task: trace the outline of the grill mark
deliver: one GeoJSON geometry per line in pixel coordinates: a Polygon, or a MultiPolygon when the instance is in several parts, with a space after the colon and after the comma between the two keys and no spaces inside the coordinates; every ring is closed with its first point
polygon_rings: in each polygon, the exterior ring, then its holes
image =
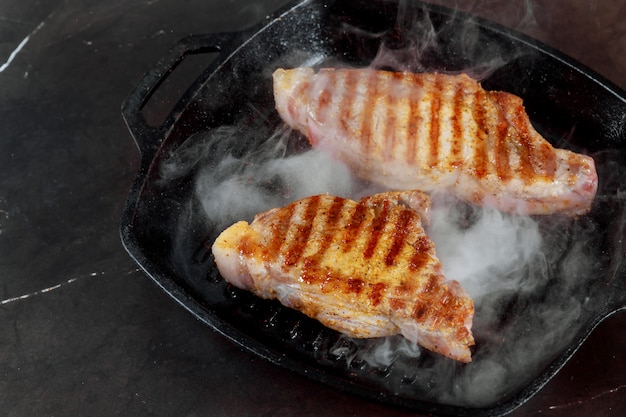
{"type": "Polygon", "coordinates": [[[509,122],[515,134],[514,138],[511,138],[514,145],[519,156],[519,176],[525,183],[529,183],[534,179],[535,175],[531,160],[534,149],[528,126],[523,117],[524,111],[523,107],[519,105],[512,106],[508,93],[500,93],[496,95],[499,104],[505,113],[505,116],[509,122]]]}
{"type": "MultiPolygon", "coordinates": [[[[519,129],[516,125],[516,130],[518,134],[519,142],[515,142],[520,156],[520,177],[527,183],[531,182],[534,177],[535,177],[534,170],[531,163],[532,147],[532,142],[529,137],[528,131],[525,129],[519,129]]],[[[516,114],[516,119],[518,117],[516,114]]]]}
{"type": "Polygon", "coordinates": [[[427,311],[427,304],[420,300],[416,300],[414,304],[414,307],[411,313],[411,315],[415,320],[419,322],[423,322],[424,320],[424,316],[426,315],[427,311]]]}
{"type": "Polygon", "coordinates": [[[440,305],[441,307],[438,313],[440,319],[447,323],[452,324],[457,320],[458,316],[458,312],[455,305],[454,300],[454,296],[449,288],[447,286],[442,288],[440,292],[443,294],[440,297],[441,300],[440,305]]]}
{"type": "Polygon", "coordinates": [[[396,298],[389,298],[389,302],[391,309],[397,311],[401,311],[405,309],[406,307],[407,302],[404,300],[396,298]]]}
{"type": "Polygon", "coordinates": [[[368,259],[371,258],[375,250],[384,231],[385,226],[388,220],[390,206],[389,201],[385,199],[382,202],[382,208],[380,212],[374,219],[372,223],[371,228],[369,232],[369,238],[365,249],[363,253],[364,258],[368,259]]]}
{"type": "Polygon", "coordinates": [[[297,226],[297,231],[292,238],[288,249],[284,251],[285,257],[284,266],[291,266],[298,262],[302,255],[307,244],[308,239],[312,231],[315,217],[318,211],[318,207],[320,202],[320,196],[314,196],[309,198],[302,218],[302,224],[297,226]]]}
{"type": "Polygon", "coordinates": [[[387,287],[384,283],[375,283],[369,287],[370,291],[369,298],[371,302],[372,306],[376,307],[380,304],[382,300],[383,294],[387,287]]]}
{"type": "Polygon", "coordinates": [[[437,325],[437,322],[441,319],[442,303],[441,293],[443,289],[440,280],[440,276],[434,273],[429,275],[427,280],[420,292],[420,298],[421,304],[418,310],[413,313],[419,315],[419,320],[429,322],[431,328],[437,325]]]}
{"type": "Polygon", "coordinates": [[[361,82],[365,85],[365,90],[360,132],[360,138],[362,151],[366,154],[370,153],[373,146],[373,139],[375,135],[375,126],[373,122],[374,111],[378,100],[379,100],[379,90],[380,78],[376,71],[369,71],[364,73],[365,77],[361,77],[361,82]]]}
{"type": "Polygon", "coordinates": [[[394,265],[397,257],[404,243],[409,230],[409,226],[410,222],[413,217],[413,213],[407,209],[404,208],[396,220],[393,231],[393,242],[385,258],[385,263],[388,267],[394,265]]]}
{"type": "Polygon", "coordinates": [[[422,289],[422,292],[428,294],[432,294],[434,290],[438,289],[438,276],[434,274],[431,274],[428,278],[428,280],[422,289]]]}
{"type": "Polygon", "coordinates": [[[356,278],[349,278],[346,280],[346,284],[348,291],[356,294],[360,294],[365,286],[365,282],[363,280],[356,278]]]}
{"type": "Polygon", "coordinates": [[[432,303],[433,307],[431,311],[432,322],[432,326],[438,326],[442,324],[442,322],[447,324],[448,326],[452,324],[451,322],[456,313],[450,306],[451,298],[450,290],[438,281],[436,287],[432,293],[431,297],[432,301],[437,300],[440,302],[432,303]]]}
{"type": "Polygon", "coordinates": [[[455,168],[461,167],[463,161],[462,154],[463,135],[462,122],[462,110],[464,106],[464,95],[463,84],[458,79],[454,87],[455,87],[452,105],[452,113],[451,117],[452,127],[452,135],[451,152],[450,165],[455,168]]]}
{"type": "Polygon", "coordinates": [[[363,224],[367,216],[367,206],[361,202],[358,202],[355,206],[347,223],[345,227],[345,235],[342,240],[343,246],[343,252],[346,253],[350,251],[354,242],[359,234],[361,230],[363,224]]]}
{"type": "MultiPolygon", "coordinates": [[[[320,281],[320,276],[317,272],[318,266],[314,260],[309,258],[305,258],[302,263],[302,269],[300,275],[300,279],[305,283],[310,285],[320,281]]],[[[323,284],[322,289],[323,291],[323,284]]]]}
{"type": "Polygon", "coordinates": [[[267,246],[272,260],[276,259],[280,253],[280,249],[284,242],[295,210],[295,204],[291,204],[282,209],[278,210],[275,214],[275,218],[272,222],[270,228],[270,233],[271,239],[267,246]]]}
{"type": "Polygon", "coordinates": [[[487,98],[484,92],[479,88],[475,93],[472,113],[476,123],[477,131],[476,140],[474,143],[474,172],[477,177],[483,179],[487,173],[487,161],[488,161],[486,144],[489,133],[489,127],[486,116],[485,102],[487,98]]]}
{"type": "Polygon", "coordinates": [[[386,113],[385,117],[386,123],[384,134],[385,144],[384,148],[385,156],[385,161],[391,161],[395,152],[396,144],[398,141],[396,137],[397,130],[395,129],[396,123],[396,109],[399,101],[397,95],[396,89],[400,88],[399,83],[401,83],[401,78],[398,73],[391,73],[391,78],[387,90],[392,90],[385,93],[385,103],[386,113]]]}
{"type": "Polygon", "coordinates": [[[428,311],[426,316],[429,324],[429,327],[434,328],[438,327],[440,322],[442,318],[442,307],[440,303],[439,297],[434,295],[430,295],[427,299],[428,307],[428,311]],[[436,300],[439,302],[432,302],[436,300]]]}
{"type": "Polygon", "coordinates": [[[550,180],[554,180],[556,173],[557,164],[556,159],[556,153],[552,146],[546,143],[542,143],[540,148],[538,157],[541,162],[543,168],[543,172],[546,179],[550,180]]]}
{"type": "Polygon", "coordinates": [[[334,197],[333,200],[328,209],[324,225],[323,226],[325,233],[322,234],[318,250],[309,258],[314,262],[315,266],[320,263],[321,258],[322,258],[332,242],[336,234],[336,226],[342,217],[342,213],[345,201],[345,199],[340,197],[334,197]]]}
{"type": "Polygon", "coordinates": [[[350,131],[349,121],[352,120],[354,107],[356,98],[356,88],[358,80],[358,73],[353,70],[346,70],[345,87],[342,95],[337,107],[333,109],[339,122],[339,126],[345,133],[349,133],[350,131]]]}
{"type": "Polygon", "coordinates": [[[419,104],[416,100],[409,100],[408,130],[407,147],[407,163],[410,165],[414,165],[416,161],[417,153],[418,129],[418,124],[421,120],[420,121],[419,108],[418,110],[419,104]]]}
{"type": "Polygon", "coordinates": [[[433,90],[429,95],[431,100],[430,129],[430,133],[429,140],[430,146],[428,164],[429,168],[434,168],[438,163],[438,159],[440,135],[440,120],[439,116],[441,105],[441,98],[440,100],[442,86],[441,84],[442,80],[440,75],[435,77],[433,90]]]}
{"type": "Polygon", "coordinates": [[[512,178],[512,167],[510,167],[508,146],[509,140],[509,124],[502,112],[499,106],[495,106],[495,128],[494,132],[495,150],[495,170],[498,177],[501,181],[506,182],[512,178]]]}
{"type": "MultiPolygon", "coordinates": [[[[409,95],[408,100],[409,100],[408,129],[406,144],[406,162],[410,165],[414,165],[417,160],[417,155],[419,127],[422,121],[422,117],[419,110],[419,102],[425,92],[421,91],[417,98],[412,97],[413,94],[409,95]]],[[[403,73],[403,79],[410,84],[410,88],[423,88],[423,80],[416,74],[411,74],[403,73]]]]}
{"type": "Polygon", "coordinates": [[[414,244],[414,251],[409,262],[409,268],[412,272],[416,272],[423,268],[431,259],[430,255],[430,251],[433,249],[434,245],[427,236],[420,236],[414,244]]]}
{"type": "MultiPolygon", "coordinates": [[[[344,204],[346,200],[339,197],[334,197],[331,202],[327,200],[323,202],[324,206],[328,207],[324,223],[321,227],[325,232],[321,234],[319,246],[316,252],[304,259],[302,269],[300,275],[303,281],[309,284],[317,283],[325,274],[320,273],[319,268],[324,255],[327,250],[330,246],[336,234],[335,231],[336,226],[342,217],[342,212],[344,204]],[[327,206],[330,203],[330,207],[327,206]]],[[[330,276],[326,276],[324,283],[328,284],[328,280],[333,281],[330,276]]],[[[324,207],[318,207],[318,211],[322,211],[324,207]]]]}
{"type": "Polygon", "coordinates": [[[337,73],[334,71],[326,71],[318,74],[315,78],[318,83],[321,77],[324,83],[316,104],[317,108],[315,113],[320,124],[326,124],[331,108],[333,90],[335,92],[337,81],[337,73]]]}

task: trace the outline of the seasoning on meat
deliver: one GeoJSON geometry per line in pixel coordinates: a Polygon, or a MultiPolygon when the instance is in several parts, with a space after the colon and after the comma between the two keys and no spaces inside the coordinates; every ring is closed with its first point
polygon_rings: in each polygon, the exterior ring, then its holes
{"type": "Polygon", "coordinates": [[[276,107],[284,121],[307,136],[312,146],[330,154],[345,163],[360,177],[393,189],[418,189],[427,192],[438,190],[450,192],[471,203],[520,214],[542,214],[561,213],[579,216],[589,211],[597,189],[597,175],[592,157],[553,147],[533,127],[525,111],[521,98],[505,92],[485,91],[478,82],[463,74],[455,76],[435,73],[421,73],[391,72],[366,69],[321,69],[316,74],[312,68],[297,68],[289,70],[277,69],[273,75],[276,107]]]}
{"type": "Polygon", "coordinates": [[[225,279],[237,287],[251,291],[262,298],[277,299],[286,306],[296,309],[329,327],[354,338],[369,338],[401,334],[408,339],[430,350],[462,362],[471,362],[470,346],[475,343],[471,331],[474,309],[473,301],[456,281],[446,280],[434,246],[422,227],[422,218],[427,219],[431,203],[427,195],[419,191],[382,193],[356,201],[329,195],[312,196],[257,215],[252,223],[241,221],[226,229],[215,241],[212,248],[219,271],[225,279]]]}

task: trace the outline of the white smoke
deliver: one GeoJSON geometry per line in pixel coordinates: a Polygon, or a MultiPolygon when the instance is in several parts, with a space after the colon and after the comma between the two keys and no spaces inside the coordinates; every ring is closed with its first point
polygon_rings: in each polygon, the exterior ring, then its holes
{"type": "Polygon", "coordinates": [[[327,155],[310,149],[294,154],[286,154],[291,130],[280,125],[256,150],[242,154],[236,145],[253,140],[235,126],[222,126],[212,131],[198,135],[185,146],[176,150],[160,168],[161,181],[170,181],[195,171],[195,194],[200,202],[207,220],[222,229],[239,220],[251,220],[254,215],[271,208],[283,206],[292,201],[313,195],[326,193],[342,196],[350,196],[356,192],[358,185],[345,165],[330,159],[327,155]]]}
{"type": "MultiPolygon", "coordinates": [[[[559,217],[536,218],[502,213],[496,210],[477,208],[444,196],[434,195],[430,222],[427,231],[433,241],[447,277],[459,281],[475,302],[474,333],[477,343],[472,363],[461,367],[447,359],[423,355],[422,349],[398,336],[354,342],[342,336],[335,346],[329,346],[327,355],[344,361],[348,367],[357,362],[388,373],[387,380],[397,390],[429,386],[428,394],[438,401],[458,405],[484,406],[515,391],[521,384],[529,382],[527,369],[541,366],[576,334],[582,312],[588,308],[580,294],[586,291],[597,269],[588,237],[594,233],[593,224],[559,217]]],[[[193,174],[195,199],[201,204],[201,216],[218,232],[238,220],[251,220],[255,214],[307,196],[325,193],[356,199],[380,190],[368,184],[355,180],[345,166],[314,150],[306,149],[293,153],[288,151],[289,142],[297,139],[291,131],[280,126],[256,147],[242,151],[236,144],[250,140],[240,130],[229,125],[198,136],[188,145],[177,149],[161,167],[162,182],[193,174]]]]}
{"type": "MultiPolygon", "coordinates": [[[[345,360],[347,367],[360,360],[377,369],[390,369],[390,375],[402,375],[393,383],[398,391],[427,387],[429,395],[435,400],[454,405],[484,406],[513,393],[522,386],[571,340],[582,325],[580,318],[585,310],[593,309],[585,295],[598,272],[592,245],[587,244],[594,231],[591,221],[554,218],[542,219],[500,213],[496,210],[482,209],[434,195],[432,218],[427,231],[433,241],[447,277],[459,281],[476,303],[474,327],[477,344],[471,364],[461,366],[449,360],[425,355],[420,348],[400,337],[393,337],[354,342],[344,337],[328,348],[327,356],[345,360]]],[[[289,151],[289,143],[297,139],[291,131],[281,126],[263,138],[238,126],[224,126],[190,139],[187,145],[177,149],[163,165],[160,174],[164,182],[190,175],[194,177],[195,197],[202,209],[201,214],[218,232],[238,220],[251,220],[255,214],[310,195],[327,193],[356,199],[379,190],[372,186],[354,179],[346,167],[313,150],[289,151]]],[[[372,66],[406,70],[425,70],[423,55],[438,47],[437,33],[426,14],[416,27],[405,26],[410,33],[421,34],[402,45],[383,44],[372,66]]],[[[463,33],[467,50],[476,51],[480,65],[467,69],[479,78],[486,76],[512,58],[495,51],[481,51],[476,42],[475,21],[468,21],[463,33]]],[[[303,55],[301,64],[318,63],[323,60],[316,55],[307,60],[303,55]]],[[[411,16],[399,16],[401,23],[412,24],[411,16]]]]}
{"type": "Polygon", "coordinates": [[[546,262],[542,254],[542,238],[537,222],[528,216],[513,216],[494,209],[469,208],[472,212],[467,215],[468,206],[458,203],[465,211],[455,210],[455,205],[448,206],[435,204],[428,230],[429,235],[436,245],[437,254],[443,265],[448,278],[458,280],[476,301],[492,292],[510,290],[520,290],[522,274],[518,274],[529,262],[538,263],[546,262]]]}

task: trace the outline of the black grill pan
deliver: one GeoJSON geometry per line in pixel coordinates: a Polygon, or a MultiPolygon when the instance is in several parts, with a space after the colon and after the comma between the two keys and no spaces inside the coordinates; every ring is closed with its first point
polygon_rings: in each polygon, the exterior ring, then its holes
{"type": "MultiPolygon", "coordinates": [[[[123,117],[141,153],[141,166],[129,195],[121,223],[122,241],[130,255],[162,289],[204,323],[262,358],[317,381],[366,398],[427,413],[463,416],[494,416],[507,414],[522,404],[555,375],[603,319],[626,308],[624,241],[626,170],[626,95],[612,83],[549,47],[496,24],[449,9],[417,2],[398,2],[390,0],[339,0],[294,2],[259,26],[243,32],[192,36],[180,41],[143,79],[122,105],[123,117]],[[236,155],[251,155],[282,124],[274,109],[270,75],[277,66],[291,67],[311,62],[326,65],[367,66],[380,61],[381,44],[390,51],[411,51],[413,41],[428,29],[437,36],[432,47],[419,49],[420,54],[401,54],[408,69],[451,72],[468,71],[483,78],[483,87],[507,91],[521,96],[534,125],[553,144],[593,155],[599,171],[599,192],[590,215],[563,224],[563,236],[554,245],[576,246],[580,230],[593,231],[584,246],[594,259],[583,279],[577,273],[567,274],[555,267],[550,279],[532,295],[516,294],[502,301],[502,317],[490,330],[478,329],[477,343],[491,342],[500,346],[465,367],[426,353],[416,360],[405,359],[392,366],[376,367],[348,353],[370,348],[368,342],[346,339],[292,310],[229,287],[218,274],[208,247],[222,229],[204,218],[193,193],[196,168],[164,181],[163,167],[172,157],[203,142],[207,135],[229,125],[240,139],[228,151],[236,155]],[[549,324],[568,335],[543,346],[529,346],[531,351],[542,350],[542,357],[531,360],[523,372],[505,371],[511,348],[522,341],[507,339],[506,334],[530,335],[546,330],[526,319],[526,314],[559,301],[558,293],[565,284],[580,287],[574,298],[581,307],[575,321],[549,324]],[[198,78],[189,80],[188,90],[161,124],[149,125],[141,110],[181,62],[195,54],[214,54],[218,56],[198,78]],[[472,372],[491,378],[488,365],[506,376],[503,390],[474,397],[451,395],[460,377],[472,372]],[[447,370],[444,379],[433,379],[429,372],[437,366],[447,370]]],[[[203,158],[220,160],[220,142],[208,141],[203,158]]],[[[305,145],[295,137],[285,152],[300,152],[305,145]]],[[[549,259],[558,266],[563,259],[549,259]]],[[[549,228],[555,224],[540,219],[549,228]]]]}

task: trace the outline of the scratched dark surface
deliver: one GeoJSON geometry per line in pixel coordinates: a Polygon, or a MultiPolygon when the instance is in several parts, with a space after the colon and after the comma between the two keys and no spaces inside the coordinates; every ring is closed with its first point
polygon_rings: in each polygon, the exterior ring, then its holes
{"type": "MultiPolygon", "coordinates": [[[[142,76],[175,42],[189,34],[241,30],[261,21],[284,1],[135,1],[50,0],[32,1],[0,0],[0,408],[2,416],[293,416],[408,416],[417,414],[346,395],[262,361],[201,324],[154,285],[135,265],[121,246],[118,228],[123,205],[140,160],[120,115],[120,105],[142,76]]],[[[448,6],[456,6],[529,34],[582,62],[626,89],[626,1],[592,2],[579,0],[543,2],[494,0],[490,1],[437,1],[448,6]]],[[[619,416],[626,415],[626,314],[620,313],[602,323],[556,377],[511,416],[619,416]]]]}

